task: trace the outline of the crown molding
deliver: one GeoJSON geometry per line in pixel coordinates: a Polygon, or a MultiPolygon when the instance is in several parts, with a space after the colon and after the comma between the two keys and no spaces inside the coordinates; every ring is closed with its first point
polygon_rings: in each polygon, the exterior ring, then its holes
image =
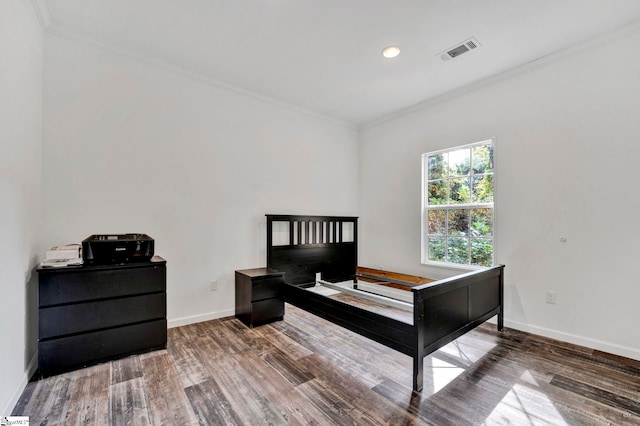
{"type": "MultiPolygon", "coordinates": [[[[130,58],[156,66],[180,76],[243,96],[261,101],[283,109],[303,114],[357,131],[358,127],[356,124],[290,103],[271,97],[219,80],[215,79],[208,75],[141,52],[94,37],[84,32],[69,28],[51,21],[45,32],[46,35],[65,39],[82,44],[103,49],[121,56],[130,58]]],[[[31,0],[35,2],[40,2],[45,0],[31,0]]]]}
{"type": "Polygon", "coordinates": [[[640,20],[637,20],[616,29],[583,42],[557,51],[521,65],[514,67],[445,93],[433,97],[414,105],[360,125],[359,130],[366,130],[434,106],[461,96],[526,73],[538,68],[561,61],[569,57],[598,48],[624,38],[640,30],[640,20]]]}
{"type": "Polygon", "coordinates": [[[31,3],[35,12],[41,27],[43,31],[47,31],[47,30],[53,23],[50,12],[45,0],[31,0],[31,3]]]}

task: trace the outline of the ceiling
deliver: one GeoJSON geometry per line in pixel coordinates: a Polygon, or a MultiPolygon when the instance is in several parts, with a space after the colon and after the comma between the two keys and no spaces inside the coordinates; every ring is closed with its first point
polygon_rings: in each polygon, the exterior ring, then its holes
{"type": "Polygon", "coordinates": [[[39,0],[40,14],[47,13],[48,31],[69,34],[108,45],[205,78],[211,82],[358,125],[365,124],[468,85],[579,44],[640,20],[640,0],[276,0],[39,0]],[[440,53],[474,36],[481,46],[449,61],[440,59],[440,53]],[[380,52],[387,45],[399,45],[402,53],[394,59],[384,59],[380,52]]]}

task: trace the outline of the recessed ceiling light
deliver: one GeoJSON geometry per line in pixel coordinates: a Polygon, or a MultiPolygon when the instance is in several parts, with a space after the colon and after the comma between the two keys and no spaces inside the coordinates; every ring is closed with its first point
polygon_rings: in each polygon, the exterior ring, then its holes
{"type": "Polygon", "coordinates": [[[399,55],[401,49],[397,46],[386,46],[382,51],[383,56],[386,58],[393,58],[399,55]]]}

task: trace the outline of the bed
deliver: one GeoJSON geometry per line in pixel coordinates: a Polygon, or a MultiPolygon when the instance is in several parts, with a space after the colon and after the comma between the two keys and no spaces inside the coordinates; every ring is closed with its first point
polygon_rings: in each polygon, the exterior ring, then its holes
{"type": "Polygon", "coordinates": [[[357,255],[358,230],[357,217],[284,215],[267,214],[267,267],[284,273],[283,297],[286,302],[407,355],[413,358],[413,390],[420,391],[423,385],[423,358],[493,317],[497,315],[497,329],[503,330],[503,265],[479,269],[449,278],[434,281],[428,280],[397,279],[374,269],[358,268],[357,255]],[[404,301],[372,290],[372,287],[386,288],[406,288],[409,299],[404,301]],[[391,311],[399,309],[408,314],[391,315],[371,308],[366,304],[384,305],[386,301],[390,303],[391,311]],[[367,300],[364,304],[354,302],[360,298],[367,300]],[[337,297],[338,293],[347,295],[337,297]]]}

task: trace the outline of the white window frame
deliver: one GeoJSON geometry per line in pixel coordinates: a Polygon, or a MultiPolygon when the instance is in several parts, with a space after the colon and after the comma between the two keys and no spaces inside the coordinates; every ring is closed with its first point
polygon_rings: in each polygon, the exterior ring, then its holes
{"type": "Polygon", "coordinates": [[[496,228],[495,199],[496,186],[495,173],[495,138],[482,141],[425,153],[421,156],[422,171],[421,175],[422,181],[421,187],[422,191],[421,196],[421,264],[426,265],[458,269],[465,269],[474,270],[484,267],[479,265],[467,264],[429,260],[428,257],[428,212],[431,210],[448,210],[463,209],[488,208],[492,209],[492,231],[491,240],[493,248],[492,255],[492,265],[496,262],[495,232],[496,228]],[[493,150],[493,203],[446,204],[433,206],[428,206],[428,157],[436,155],[488,144],[493,144],[493,150]]]}

